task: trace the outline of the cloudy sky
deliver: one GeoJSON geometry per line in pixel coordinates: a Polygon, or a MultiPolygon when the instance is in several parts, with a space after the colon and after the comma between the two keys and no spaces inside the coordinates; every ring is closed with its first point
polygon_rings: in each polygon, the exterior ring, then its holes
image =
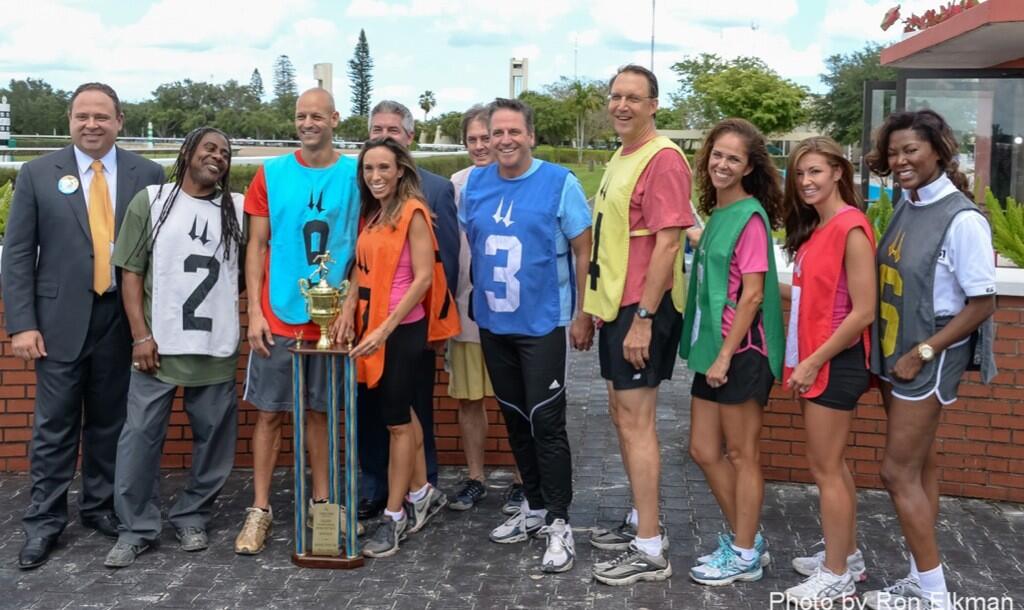
{"type": "MultiPolygon", "coordinates": [[[[416,110],[419,93],[434,90],[440,111],[455,110],[508,92],[508,62],[511,57],[529,57],[529,85],[533,90],[564,76],[607,78],[621,63],[650,63],[651,3],[646,0],[25,0],[0,2],[0,82],[27,77],[41,78],[65,90],[90,79],[110,82],[126,100],[145,99],[158,84],[186,78],[217,82],[232,79],[247,82],[254,67],[259,69],[269,92],[275,57],[287,53],[295,65],[300,89],[313,85],[313,63],[334,63],[334,91],[344,116],[350,108],[347,69],[360,28],[365,29],[375,64],[374,99],[395,98],[416,110]]],[[[760,57],[781,74],[820,92],[825,57],[861,48],[868,41],[887,43],[899,39],[899,25],[884,33],[878,28],[884,14],[898,0],[656,0],[654,65],[665,92],[677,89],[670,65],[686,55],[709,51],[727,57],[750,54],[760,57]]],[[[940,0],[903,0],[903,15],[937,6],[940,0]]]]}

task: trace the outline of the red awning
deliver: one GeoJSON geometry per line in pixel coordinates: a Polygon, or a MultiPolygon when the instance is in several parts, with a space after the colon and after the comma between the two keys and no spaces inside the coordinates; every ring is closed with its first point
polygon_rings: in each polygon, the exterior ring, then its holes
{"type": "Polygon", "coordinates": [[[979,5],[882,50],[881,64],[897,68],[924,69],[971,69],[1015,66],[1024,59],[1024,0],[987,0],[979,5]]]}

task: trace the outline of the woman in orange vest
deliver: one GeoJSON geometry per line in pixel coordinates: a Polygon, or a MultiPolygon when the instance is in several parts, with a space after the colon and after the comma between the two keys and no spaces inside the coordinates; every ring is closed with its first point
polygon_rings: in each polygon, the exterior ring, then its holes
{"type": "Polygon", "coordinates": [[[437,250],[437,244],[413,159],[405,149],[390,139],[376,139],[365,142],[359,157],[361,209],[361,231],[356,244],[356,263],[350,275],[350,293],[334,326],[334,339],[359,340],[349,354],[356,362],[360,394],[380,413],[389,431],[388,498],[381,524],[362,547],[368,557],[386,557],[398,552],[400,540],[417,531],[448,502],[446,496],[427,482],[422,428],[413,411],[414,386],[407,381],[427,342],[443,341],[459,332],[458,314],[445,280],[437,250]]]}
{"type": "Polygon", "coordinates": [[[786,590],[786,598],[799,604],[830,604],[856,593],[855,582],[866,579],[863,555],[856,545],[856,489],[844,456],[856,404],[869,385],[870,325],[874,319],[877,292],[874,235],[853,184],[853,168],[836,142],[826,137],[812,137],[801,142],[789,156],[784,201],[786,236],[784,249],[794,263],[792,285],[781,285],[781,293],[791,301],[783,384],[798,393],[807,435],[807,460],[820,493],[820,507],[825,549],[813,556],[794,558],[793,568],[808,579],[786,590]]]}

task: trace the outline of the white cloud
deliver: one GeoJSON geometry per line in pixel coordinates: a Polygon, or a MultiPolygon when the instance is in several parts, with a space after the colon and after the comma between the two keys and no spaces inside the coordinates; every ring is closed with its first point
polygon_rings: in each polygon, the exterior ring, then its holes
{"type": "Polygon", "coordinates": [[[451,105],[466,104],[474,103],[480,101],[480,94],[478,89],[474,87],[445,87],[438,90],[436,96],[439,104],[451,105]]]}
{"type": "Polygon", "coordinates": [[[528,44],[514,47],[512,50],[512,56],[516,58],[527,58],[531,60],[536,60],[540,58],[542,54],[540,47],[535,44],[528,44]]]}
{"type": "Polygon", "coordinates": [[[874,41],[888,45],[901,39],[903,28],[902,20],[913,14],[921,14],[930,9],[938,9],[935,0],[830,0],[821,29],[828,36],[854,41],[874,41]],[[882,31],[880,26],[887,11],[898,4],[900,5],[900,20],[886,31],[882,31]]]}

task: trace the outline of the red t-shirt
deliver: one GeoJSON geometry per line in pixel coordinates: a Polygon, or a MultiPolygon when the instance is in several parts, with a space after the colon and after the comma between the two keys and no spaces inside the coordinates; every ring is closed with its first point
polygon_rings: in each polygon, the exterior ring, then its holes
{"type": "MultiPolygon", "coordinates": [[[[269,277],[270,269],[269,264],[272,253],[268,247],[267,255],[264,262],[264,275],[260,299],[261,310],[273,334],[290,338],[295,338],[298,332],[302,331],[302,337],[306,340],[314,340],[320,336],[319,326],[311,322],[304,324],[294,325],[283,322],[273,313],[269,299],[269,277]]],[[[244,208],[245,213],[251,216],[270,217],[267,185],[263,166],[259,166],[245,195],[244,208]]],[[[301,165],[308,166],[303,160],[299,151],[295,151],[295,157],[301,165]]],[[[297,275],[295,280],[296,286],[299,278],[297,275]]]]}
{"type": "MultiPolygon", "coordinates": [[[[654,155],[642,173],[630,198],[629,207],[630,231],[647,228],[652,235],[630,237],[625,285],[620,307],[636,304],[641,300],[647,272],[656,239],[654,233],[663,229],[677,227],[683,229],[690,227],[695,223],[690,207],[691,173],[678,153],[670,149],[664,149],[654,155]]],[[[622,156],[634,153],[641,145],[623,148],[622,156]]],[[[667,288],[671,288],[671,280],[667,288]]]]}

